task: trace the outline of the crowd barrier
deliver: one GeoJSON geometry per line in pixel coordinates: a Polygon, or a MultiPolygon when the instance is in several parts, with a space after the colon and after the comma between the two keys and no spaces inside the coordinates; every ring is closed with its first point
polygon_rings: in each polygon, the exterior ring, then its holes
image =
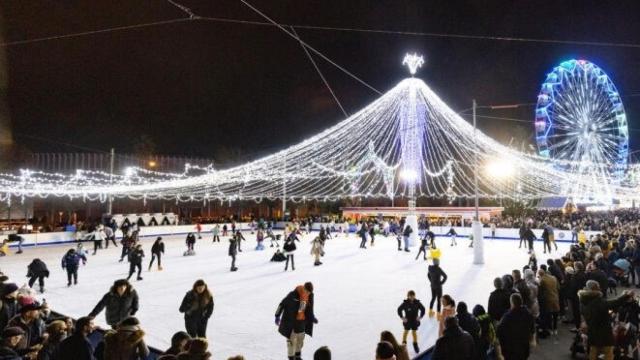
{"type": "MultiPolygon", "coordinates": [[[[24,239],[23,247],[33,246],[59,244],[75,242],[75,232],[51,232],[49,233],[43,233],[21,234],[24,239]]],[[[193,224],[189,225],[178,225],[150,226],[140,227],[139,237],[144,238],[161,236],[184,235],[190,232],[196,233],[196,225],[193,224]]],[[[507,240],[519,240],[519,229],[505,228],[497,228],[494,237],[490,228],[486,227],[482,229],[484,239],[507,240]]],[[[572,242],[572,234],[570,230],[556,230],[554,232],[556,241],[561,242],[572,242]]],[[[430,230],[435,233],[437,237],[446,237],[450,227],[442,226],[432,226],[430,230]]],[[[470,227],[454,227],[458,237],[468,237],[472,231],[470,227]]],[[[202,232],[203,236],[210,236],[211,231],[215,224],[202,224],[202,232]]],[[[242,231],[250,231],[250,223],[237,223],[236,227],[242,231]]],[[[326,223],[314,223],[311,229],[315,231],[319,230],[321,226],[330,226],[326,223]]],[[[537,238],[541,239],[543,229],[534,229],[533,231],[537,238]]],[[[600,231],[585,231],[587,238],[600,233],[600,231]]],[[[276,229],[283,229],[286,222],[278,222],[274,225],[276,229]]],[[[357,226],[353,224],[349,226],[349,232],[353,232],[357,231],[357,226]]],[[[121,239],[122,235],[120,230],[116,230],[116,237],[121,239]]],[[[334,224],[336,230],[340,227],[345,226],[342,224],[334,224]]],[[[226,223],[230,232],[231,227],[231,223],[226,223]]],[[[219,224],[221,230],[224,224],[219,224]]],[[[14,242],[10,246],[17,246],[14,242]]]]}

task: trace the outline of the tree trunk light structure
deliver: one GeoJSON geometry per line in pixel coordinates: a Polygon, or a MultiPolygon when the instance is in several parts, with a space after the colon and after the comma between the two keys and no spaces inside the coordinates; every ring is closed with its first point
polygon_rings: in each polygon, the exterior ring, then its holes
{"type": "MultiPolygon", "coordinates": [[[[474,258],[473,263],[479,265],[484,264],[484,260],[482,226],[479,216],[479,201],[478,178],[478,171],[481,166],[477,155],[476,158],[476,166],[474,166],[474,191],[475,195],[474,199],[475,211],[475,216],[472,225],[472,232],[474,248],[474,258]]],[[[474,144],[477,148],[477,123],[476,116],[477,104],[475,99],[473,99],[472,107],[473,109],[473,124],[474,144]]]]}

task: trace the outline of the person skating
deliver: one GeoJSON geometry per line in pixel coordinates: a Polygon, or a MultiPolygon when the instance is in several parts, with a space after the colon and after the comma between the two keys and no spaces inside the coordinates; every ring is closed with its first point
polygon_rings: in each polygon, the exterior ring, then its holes
{"type": "Polygon", "coordinates": [[[318,266],[323,264],[320,262],[320,258],[324,253],[323,247],[323,243],[320,238],[321,237],[315,237],[311,242],[311,249],[310,254],[315,257],[314,258],[314,266],[318,266]]]}
{"type": "Polygon", "coordinates": [[[358,232],[358,234],[361,238],[360,248],[365,249],[366,249],[366,238],[368,231],[367,225],[363,220],[361,223],[361,226],[358,232]]]}
{"type": "Polygon", "coordinates": [[[546,254],[548,248],[548,252],[551,253],[551,249],[550,236],[551,238],[552,234],[550,231],[550,227],[544,223],[543,228],[542,238],[543,240],[543,254],[546,254]]]}
{"type": "Polygon", "coordinates": [[[375,224],[371,223],[370,223],[368,228],[370,239],[371,237],[370,246],[374,247],[375,238],[375,234],[376,228],[375,224]]]}
{"type": "Polygon", "coordinates": [[[222,230],[222,236],[224,237],[228,236],[228,228],[226,222],[224,225],[223,223],[222,230]]]}
{"type": "Polygon", "coordinates": [[[200,222],[196,223],[196,230],[198,237],[198,239],[202,239],[201,233],[202,231],[202,226],[200,222]]]}
{"type": "Polygon", "coordinates": [[[186,332],[192,337],[199,337],[206,338],[206,333],[208,321],[212,314],[214,309],[214,302],[213,297],[206,283],[202,279],[198,279],[194,284],[191,290],[186,293],[180,306],[179,311],[184,314],[186,332]]]}
{"type": "Polygon", "coordinates": [[[256,238],[257,244],[255,250],[260,251],[264,250],[263,239],[264,241],[264,235],[263,230],[259,228],[256,232],[256,238]]]}
{"type": "Polygon", "coordinates": [[[282,300],[277,309],[275,315],[275,323],[278,327],[278,332],[287,339],[288,360],[302,360],[301,355],[301,351],[303,347],[305,334],[312,336],[313,330],[313,325],[318,323],[314,313],[314,302],[313,285],[310,281],[303,285],[299,285],[282,300]]]}
{"type": "Polygon", "coordinates": [[[38,280],[40,292],[44,293],[45,289],[45,285],[44,278],[49,276],[49,271],[45,263],[41,259],[35,258],[28,266],[27,278],[29,276],[29,287],[33,287],[36,280],[38,280]]]}
{"type": "Polygon", "coordinates": [[[187,246],[187,250],[186,253],[187,255],[191,255],[195,254],[195,252],[194,247],[196,242],[196,238],[194,234],[192,233],[188,233],[187,238],[186,236],[185,242],[187,246]]]}
{"type": "Polygon", "coordinates": [[[457,242],[456,240],[457,234],[453,226],[454,225],[450,225],[450,229],[446,235],[451,237],[451,242],[450,246],[457,246],[457,242]]]}
{"type": "Polygon", "coordinates": [[[220,242],[220,238],[219,234],[220,232],[220,228],[218,224],[215,224],[213,228],[212,227],[212,232],[213,238],[212,242],[220,242]]]}
{"type": "Polygon", "coordinates": [[[433,317],[435,314],[433,310],[434,304],[435,302],[438,316],[441,311],[441,299],[443,295],[443,286],[447,280],[447,276],[445,272],[441,269],[439,259],[433,258],[433,265],[428,266],[428,278],[430,283],[431,293],[431,298],[429,308],[429,317],[433,317]]]}
{"type": "Polygon", "coordinates": [[[413,230],[410,225],[407,224],[404,228],[403,232],[404,246],[404,251],[406,252],[410,252],[409,247],[409,245],[410,237],[413,232],[413,230]]]}
{"type": "Polygon", "coordinates": [[[120,279],[115,281],[109,292],[105,294],[94,308],[89,315],[90,317],[95,318],[102,310],[106,308],[106,321],[113,329],[123,320],[130,316],[135,315],[139,308],[139,299],[136,291],[126,279],[120,279]]]}
{"type": "Polygon", "coordinates": [[[128,281],[135,272],[136,268],[138,269],[137,278],[138,281],[144,279],[141,277],[142,265],[142,260],[145,255],[141,244],[137,244],[133,250],[129,254],[128,258],[130,265],[129,274],[127,278],[128,281]]]}
{"type": "Polygon", "coordinates": [[[525,230],[524,236],[527,242],[528,246],[528,251],[531,255],[532,254],[534,250],[534,241],[536,240],[536,236],[529,225],[525,230]]]}
{"type": "Polygon", "coordinates": [[[67,274],[68,282],[67,286],[70,287],[72,283],[72,278],[74,284],[77,285],[78,273],[78,269],[81,260],[83,263],[83,265],[86,265],[87,259],[84,255],[78,254],[74,248],[68,250],[66,254],[63,256],[61,264],[63,269],[66,270],[67,274]]]}
{"type": "Polygon", "coordinates": [[[235,266],[237,253],[237,245],[239,240],[238,240],[236,236],[232,236],[229,240],[229,245],[228,254],[232,259],[230,271],[234,272],[238,270],[239,269],[235,266]]]}
{"type": "Polygon", "coordinates": [[[148,269],[150,272],[155,259],[157,258],[158,262],[158,269],[159,271],[163,270],[161,263],[161,258],[165,251],[165,245],[163,241],[162,237],[157,237],[157,238],[153,244],[151,250],[151,258],[148,269]]]}
{"type": "Polygon", "coordinates": [[[134,243],[132,236],[130,236],[129,232],[131,231],[128,228],[127,233],[123,233],[123,237],[121,241],[122,248],[121,255],[119,262],[123,262],[124,258],[128,255],[132,248],[134,243]]]}
{"type": "Polygon", "coordinates": [[[270,225],[267,229],[267,231],[265,239],[268,238],[270,239],[270,247],[274,247],[274,241],[277,247],[279,248],[278,237],[275,235],[274,234],[271,226],[270,225]]]}
{"type": "Polygon", "coordinates": [[[427,260],[427,256],[426,252],[428,247],[428,244],[429,240],[426,233],[425,234],[421,240],[421,245],[418,253],[415,259],[417,261],[420,256],[420,254],[423,254],[423,259],[426,260],[427,260]]]}
{"type": "Polygon", "coordinates": [[[285,241],[283,247],[285,253],[286,259],[285,268],[284,272],[288,270],[289,262],[291,262],[292,271],[296,270],[295,269],[294,258],[294,253],[297,248],[295,243],[296,241],[300,242],[295,232],[291,232],[285,241]]]}
{"type": "Polygon", "coordinates": [[[102,249],[102,243],[105,238],[106,238],[103,228],[102,230],[102,225],[97,225],[90,237],[93,239],[94,245],[94,250],[92,255],[96,255],[98,249],[102,249]]]}
{"type": "Polygon", "coordinates": [[[519,229],[519,239],[520,237],[519,246],[519,250],[522,246],[523,242],[525,242],[525,247],[526,245],[526,237],[527,227],[524,221],[519,229]]]}
{"type": "MultiPolygon", "coordinates": [[[[246,240],[239,229],[236,231],[234,231],[237,241],[237,248],[238,252],[242,252],[241,245],[241,241],[246,241],[246,240]]],[[[233,227],[235,228],[235,223],[233,227]]]]}
{"type": "Polygon", "coordinates": [[[103,229],[105,237],[105,248],[108,249],[110,240],[113,243],[114,247],[117,247],[117,244],[115,240],[115,230],[110,226],[105,226],[103,229]]]}
{"type": "Polygon", "coordinates": [[[281,262],[286,261],[286,256],[279,250],[281,249],[277,249],[270,260],[270,262],[281,262]]]}
{"type": "Polygon", "coordinates": [[[435,249],[437,248],[435,240],[436,239],[436,235],[429,229],[426,230],[425,237],[427,237],[429,239],[430,243],[430,247],[431,249],[435,249]]]}
{"type": "Polygon", "coordinates": [[[414,352],[419,353],[419,348],[417,340],[417,331],[424,316],[426,311],[420,300],[416,299],[414,290],[410,290],[407,295],[407,299],[398,307],[397,312],[403,322],[404,329],[402,341],[403,345],[407,345],[407,340],[408,332],[411,331],[413,342],[414,352]]]}

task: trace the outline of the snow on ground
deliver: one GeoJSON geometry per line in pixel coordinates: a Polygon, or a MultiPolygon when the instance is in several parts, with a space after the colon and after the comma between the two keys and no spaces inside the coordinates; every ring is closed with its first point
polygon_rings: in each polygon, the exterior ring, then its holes
{"type": "MultiPolygon", "coordinates": [[[[359,239],[353,234],[328,240],[322,266],[314,268],[309,243],[314,235],[304,235],[296,253],[296,272],[284,272],[284,263],[269,263],[273,250],[267,246],[265,251],[254,251],[255,237],[245,232],[246,241],[242,245],[243,251],[238,257],[239,272],[229,272],[228,241],[212,244],[208,235],[196,243],[196,256],[182,257],[185,248],[183,236],[164,237],[167,254],[163,258],[164,271],[143,271],[144,281],[131,280],[140,297],[140,310],[137,314],[146,333],[147,344],[162,349],[168,348],[172,333],[184,329],[183,316],[177,311],[182,298],[199,277],[209,284],[215,299],[215,309],[208,328],[209,349],[217,360],[241,353],[248,359],[280,359],[286,356],[285,339],[278,333],[274,320],[274,313],[281,299],[298,284],[312,280],[315,288],[315,312],[320,323],[314,327],[314,337],[305,339],[303,357],[310,358],[317,347],[328,345],[337,359],[372,359],[381,330],[390,330],[400,339],[403,327],[395,311],[411,288],[427,308],[430,297],[425,260],[415,260],[417,247],[411,248],[412,253],[397,252],[395,238],[378,236],[374,247],[359,249],[359,239]]],[[[70,288],[66,287],[66,273],[60,268],[60,260],[70,245],[27,248],[23,254],[0,258],[0,268],[16,282],[25,283],[26,266],[34,258],[39,257],[48,264],[52,276],[47,281],[44,297],[54,310],[76,318],[88,314],[115,280],[128,276],[128,263],[118,263],[121,247],[100,250],[96,256],[89,256],[88,264],[79,269],[79,284],[70,288]]],[[[472,265],[473,253],[466,239],[458,239],[458,247],[450,247],[448,238],[438,238],[437,243],[442,249],[441,265],[450,278],[443,289],[457,301],[466,301],[470,309],[477,303],[486,304],[489,293],[493,290],[492,279],[526,264],[528,256],[524,249],[518,249],[516,241],[498,240],[485,240],[485,265],[472,265]]],[[[437,321],[426,316],[419,331],[421,350],[433,345],[437,337],[437,321]]],[[[149,264],[152,238],[145,238],[142,243],[147,256],[143,269],[149,264]]],[[[99,315],[97,323],[105,327],[104,312],[99,315]]],[[[568,248],[568,244],[560,244],[562,253],[568,248]]],[[[546,261],[546,257],[539,255],[539,261],[546,261]]],[[[86,248],[92,248],[92,243],[86,243],[86,248]]]]}

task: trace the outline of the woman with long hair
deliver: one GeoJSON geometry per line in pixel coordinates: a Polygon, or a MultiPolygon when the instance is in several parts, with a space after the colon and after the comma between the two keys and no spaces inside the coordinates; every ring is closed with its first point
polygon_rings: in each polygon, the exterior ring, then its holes
{"type": "Polygon", "coordinates": [[[455,302],[450,295],[446,294],[442,297],[442,312],[439,319],[439,331],[438,335],[440,338],[443,334],[445,327],[445,322],[447,317],[455,316],[456,310],[455,311],[456,306],[455,302]]]}
{"type": "Polygon", "coordinates": [[[396,360],[410,360],[407,349],[406,350],[406,345],[399,345],[393,334],[389,331],[384,330],[380,336],[380,341],[386,341],[392,344],[396,358],[396,360]]]}
{"type": "Polygon", "coordinates": [[[201,278],[194,283],[192,290],[186,293],[186,294],[179,309],[180,312],[185,314],[185,325],[187,333],[192,337],[199,337],[206,338],[206,330],[208,321],[213,312],[214,306],[213,296],[209,290],[207,285],[201,278]]]}

